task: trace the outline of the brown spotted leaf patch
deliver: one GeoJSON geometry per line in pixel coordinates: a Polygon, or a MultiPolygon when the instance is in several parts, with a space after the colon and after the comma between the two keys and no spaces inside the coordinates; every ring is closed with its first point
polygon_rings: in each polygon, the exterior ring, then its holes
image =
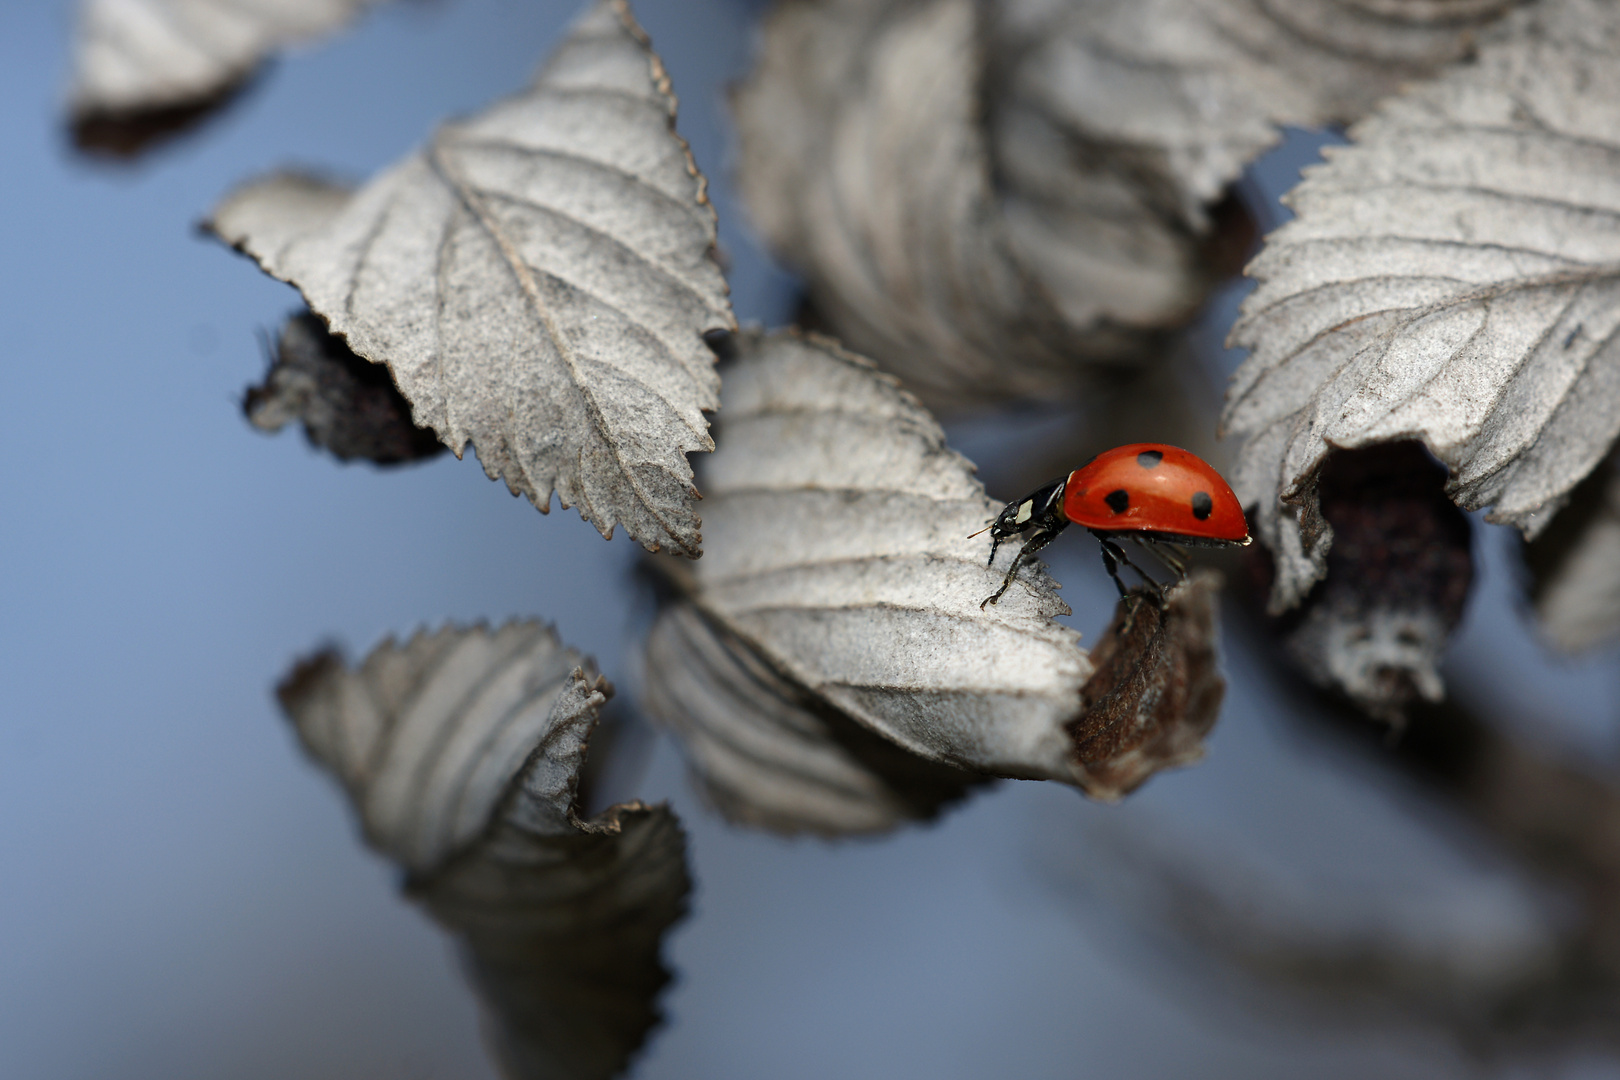
{"type": "Polygon", "coordinates": [[[215,210],[209,228],[276,277],[298,286],[311,307],[363,358],[387,366],[419,425],[432,428],[458,457],[471,442],[487,472],[546,511],[553,491],[608,537],[619,524],[647,548],[697,557],[702,547],[688,452],[712,450],[705,411],[717,406],[718,379],[704,334],[734,327],[725,283],[714,257],[716,225],[702,178],[674,127],[676,101],[660,61],[624,2],[598,0],[578,20],[528,90],[436,132],[426,147],[354,190],[303,174],[277,174],[240,187],[215,210]]]}
{"type": "Polygon", "coordinates": [[[130,157],[203,121],[237,94],[267,59],[283,49],[340,30],[374,0],[81,0],[74,39],[72,84],[69,94],[72,131],[80,149],[130,157]]]}
{"type": "Polygon", "coordinates": [[[487,1012],[489,1037],[505,1074],[523,1080],[604,1080],[620,1072],[660,1019],[655,998],[671,977],[660,960],[661,936],[684,913],[689,886],[683,831],[668,807],[624,802],[588,819],[581,817],[578,789],[590,736],[611,686],[547,627],[526,621],[493,629],[450,627],[379,645],[357,669],[328,649],[301,662],[278,687],[278,696],[307,751],[339,780],[357,811],[368,843],[406,870],[408,893],[457,939],[487,1012]]]}
{"type": "Polygon", "coordinates": [[[1172,591],[1166,604],[1151,591],[1135,591],[1120,600],[1112,623],[1090,655],[1096,671],[1081,689],[1081,713],[1066,726],[1077,758],[1088,779],[1085,790],[1098,798],[1117,799],[1136,789],[1157,770],[1194,763],[1204,755],[1203,738],[1214,725],[1226,686],[1218,670],[1216,602],[1221,583],[1218,574],[1199,570],[1172,591]]]}
{"type": "Polygon", "coordinates": [[[242,403],[247,420],[262,431],[275,432],[294,422],[300,423],[310,444],[326,450],[341,461],[364,460],[385,466],[434,457],[446,449],[432,430],[414,425],[409,404],[399,393],[386,369],[358,357],[314,316],[307,312],[289,317],[275,342],[271,366],[260,385],[249,388],[242,403]]]}

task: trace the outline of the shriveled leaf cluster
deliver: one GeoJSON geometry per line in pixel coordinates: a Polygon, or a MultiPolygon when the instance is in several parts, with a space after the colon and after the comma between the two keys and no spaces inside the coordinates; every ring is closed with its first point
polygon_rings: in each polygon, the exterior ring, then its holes
{"type": "Polygon", "coordinates": [[[233,93],[277,50],[335,31],[377,0],[81,0],[74,46],[74,70],[69,102],[76,138],[84,148],[121,153],[137,153],[158,138],[196,122],[233,93]]]}
{"type": "Polygon", "coordinates": [[[226,198],[209,223],[217,235],[253,256],[271,274],[296,285],[312,307],[357,354],[388,367],[420,426],[431,427],[458,456],[470,440],[488,474],[547,509],[552,492],[609,536],[617,523],[650,549],[697,556],[701,540],[687,452],[712,449],[704,413],[717,405],[718,382],[703,334],[733,326],[725,282],[714,260],[715,223],[702,178],[673,127],[676,103],[660,63],[623,2],[600,0],[581,17],[529,89],[469,120],[441,127],[427,146],[355,191],[314,177],[286,173],[253,182],[226,198]]]}
{"type": "Polygon", "coordinates": [[[1253,352],[1234,378],[1224,425],[1244,440],[1234,484],[1277,562],[1273,609],[1295,605],[1322,574],[1331,534],[1317,511],[1315,484],[1329,451],[1407,439],[1420,439],[1450,470],[1449,494],[1463,508],[1494,507],[1490,520],[1511,523],[1533,535],[1606,452],[1620,428],[1620,346],[1620,170],[1620,8],[1591,0],[1550,0],[1513,16],[1483,36],[1477,60],[1398,97],[1352,131],[1354,146],[1328,150],[1328,164],[1312,170],[1290,198],[1299,218],[1276,232],[1249,270],[1260,281],[1231,337],[1253,352]]]}
{"type": "Polygon", "coordinates": [[[1095,669],[1072,632],[1052,620],[1068,611],[1039,563],[1024,572],[998,604],[983,606],[1015,554],[1011,545],[987,568],[988,539],[968,539],[998,510],[926,410],[867,362],[819,338],[746,335],[737,361],[726,368],[727,396],[720,447],[701,467],[710,540],[705,558],[677,576],[683,598],[662,616],[649,648],[647,705],[687,740],[689,761],[715,802],[733,816],[785,829],[865,831],[931,813],[978,775],[1061,780],[1100,797],[1116,797],[1158,768],[1191,760],[1212,717],[1218,679],[1207,665],[1213,613],[1206,585],[1195,586],[1185,609],[1173,609],[1170,632],[1125,645],[1112,685],[1137,680],[1137,690],[1110,695],[1107,710],[1088,713],[1081,697],[1095,669]],[[868,752],[857,728],[937,766],[899,771],[905,758],[868,752]],[[1168,656],[1190,651],[1202,658],[1190,666],[1168,656]]]}
{"type": "Polygon", "coordinates": [[[606,1078],[619,1072],[659,1019],[654,998],[670,977],[659,957],[661,935],[683,913],[689,886],[682,830],[668,807],[621,803],[588,820],[580,818],[577,789],[591,731],[611,687],[546,626],[516,622],[495,630],[451,627],[380,646],[352,671],[330,650],[304,660],[277,691],[307,750],[339,779],[359,814],[368,842],[407,870],[407,889],[460,943],[490,1017],[491,1040],[508,1075],[523,1078],[606,1078]]]}
{"type": "Polygon", "coordinates": [[[1193,315],[1215,283],[1236,266],[1250,237],[1245,219],[1222,194],[1244,165],[1278,139],[1278,125],[1355,120],[1382,94],[1466,54],[1475,32],[1514,0],[1454,0],[1398,6],[1343,0],[1101,0],[1097,2],[929,0],[787,0],[770,14],[757,67],[734,98],[740,141],[739,180],[754,220],[776,251],[805,274],[817,313],[842,338],[899,374],[925,398],[949,407],[1075,388],[1093,363],[1134,363],[1193,315]]]}
{"type": "Polygon", "coordinates": [[[288,318],[275,344],[272,362],[261,385],[249,388],[243,402],[246,418],[258,429],[273,433],[295,421],[301,424],[310,443],[327,450],[340,460],[365,460],[380,464],[395,464],[434,456],[446,449],[431,429],[417,427],[412,421],[410,407],[395,387],[386,369],[357,357],[342,341],[326,331],[317,318],[306,312],[288,318]]]}

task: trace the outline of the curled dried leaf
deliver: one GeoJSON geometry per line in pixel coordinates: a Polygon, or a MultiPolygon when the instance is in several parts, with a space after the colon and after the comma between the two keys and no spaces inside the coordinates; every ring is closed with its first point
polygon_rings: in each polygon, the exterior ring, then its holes
{"type": "Polygon", "coordinates": [[[1546,529],[1526,545],[1526,560],[1532,576],[1531,599],[1544,631],[1553,644],[1568,652],[1579,652],[1620,637],[1620,472],[1611,458],[1573,491],[1568,505],[1558,512],[1546,529]]]}
{"type": "MultiPolygon", "coordinates": [[[[739,138],[738,182],[755,223],[775,250],[804,273],[818,313],[840,337],[897,373],[926,400],[955,407],[982,403],[987,398],[1037,394],[1074,385],[1080,359],[1119,358],[1140,344],[1139,335],[1104,304],[1084,299],[1068,311],[1054,281],[1045,280],[1021,260],[1003,218],[981,116],[982,37],[973,0],[790,0],[776,6],[766,24],[756,69],[732,97],[739,138]]],[[[1108,297],[1125,297],[1133,318],[1141,306],[1139,280],[1109,287],[1108,297]]],[[[1101,267],[1090,280],[1106,277],[1112,267],[1101,267]]],[[[1070,264],[1096,257],[1080,251],[1070,264]]]]}
{"type": "Polygon", "coordinates": [[[1473,577],[1469,519],[1445,495],[1446,472],[1415,442],[1402,442],[1331,454],[1322,471],[1319,493],[1322,516],[1333,530],[1334,542],[1327,555],[1327,572],[1298,607],[1280,618],[1277,628],[1287,653],[1311,682],[1343,692],[1369,715],[1400,725],[1407,707],[1418,699],[1439,702],[1445,693],[1439,667],[1450,637],[1460,622],[1473,577]]]}
{"type": "Polygon", "coordinates": [[[288,318],[275,344],[271,366],[262,384],[248,389],[243,402],[244,412],[255,428],[272,433],[295,421],[300,422],[310,443],[329,451],[340,460],[363,459],[379,464],[394,464],[436,456],[445,449],[433,431],[413,424],[409,405],[395,387],[386,369],[359,358],[307,311],[288,318]]]}
{"type": "Polygon", "coordinates": [[[79,148],[129,157],[195,124],[233,97],[267,58],[279,50],[338,30],[374,0],[81,0],[74,43],[74,70],[70,98],[71,124],[79,148]]]}
{"type": "MultiPolygon", "coordinates": [[[[817,799],[846,783],[844,821],[886,823],[917,814],[918,802],[892,810],[894,785],[884,770],[851,771],[849,748],[837,746],[839,723],[814,719],[837,715],[923,759],[978,774],[1064,781],[1102,797],[1115,797],[1160,767],[1183,762],[1214,712],[1196,634],[1209,632],[1209,597],[1202,586],[1191,590],[1184,613],[1174,608],[1166,634],[1122,649],[1154,669],[1152,690],[1126,691],[1089,723],[1074,726],[1093,665],[1071,631],[1052,620],[1068,611],[1039,562],[1022,573],[998,604],[984,605],[1015,555],[1008,544],[990,568],[985,537],[969,538],[1001,509],[987,498],[968,461],[946,447],[941,429],[917,401],[864,361],[826,341],[788,333],[743,336],[737,360],[728,367],[723,442],[702,468],[710,535],[708,554],[676,579],[706,623],[676,614],[654,641],[646,675],[655,712],[673,726],[698,732],[693,765],[713,788],[747,796],[743,783],[718,775],[743,743],[762,750],[773,774],[813,774],[817,799]],[[1166,690],[1179,679],[1192,689],[1166,690]]],[[[830,831],[833,811],[796,826],[830,831]]],[[[768,794],[760,816],[776,813],[789,799],[768,794]]],[[[1120,684],[1138,676],[1120,669],[1120,684]]]]}
{"type": "Polygon", "coordinates": [[[1120,798],[1162,769],[1190,764],[1203,756],[1203,739],[1216,721],[1226,686],[1217,668],[1217,598],[1222,580],[1216,573],[1198,571],[1173,590],[1165,604],[1154,593],[1134,592],[1122,599],[1112,623],[1090,655],[1096,671],[1081,689],[1082,713],[1067,726],[1090,781],[1088,793],[1101,798],[1120,798]]]}
{"type": "Polygon", "coordinates": [[[882,832],[908,822],[929,820],[987,778],[921,757],[874,733],[773,669],[754,649],[685,600],[667,604],[650,633],[647,645],[648,681],[643,705],[678,735],[694,777],[705,798],[730,821],[783,833],[811,832],[829,836],[882,832]]]}
{"type": "MultiPolygon", "coordinates": [[[[1363,0],[1097,0],[1081,4],[1042,0],[1000,0],[994,7],[1005,82],[995,107],[1028,115],[1023,124],[1043,123],[1079,157],[1096,163],[1096,191],[1112,176],[1114,186],[1132,191],[1136,212],[1161,213],[1201,233],[1210,226],[1209,209],[1249,162],[1279,140],[1280,125],[1311,127],[1358,120],[1380,99],[1470,53],[1476,33],[1520,0],[1438,0],[1432,3],[1368,3],[1363,0]]],[[[1015,166],[1021,154],[1002,154],[1015,166]]]]}
{"type": "Polygon", "coordinates": [[[407,891],[459,940],[490,1017],[492,1040],[505,1071],[514,1078],[606,1078],[619,1072],[659,1019],[654,998],[670,978],[659,957],[661,936],[684,911],[689,888],[683,832],[668,807],[626,802],[586,821],[579,813],[577,788],[591,730],[611,687],[546,626],[514,622],[497,630],[448,628],[379,646],[353,671],[331,650],[302,661],[277,690],[308,752],[336,775],[356,807],[369,843],[407,870],[407,891]]]}
{"type": "Polygon", "coordinates": [[[1314,479],[1329,450],[1418,438],[1450,469],[1449,495],[1464,508],[1494,506],[1490,519],[1534,533],[1607,451],[1620,429],[1620,411],[1612,407],[1620,374],[1620,193],[1615,166],[1620,150],[1620,8],[1590,0],[1553,0],[1512,15],[1483,36],[1477,61],[1397,97],[1352,131],[1353,145],[1334,149],[1290,196],[1299,218],[1275,232],[1249,270],[1259,281],[1231,337],[1253,352],[1234,378],[1223,424],[1244,440],[1233,482],[1277,564],[1272,610],[1294,606],[1323,574],[1331,531],[1320,523],[1314,479]]]}
{"type": "Polygon", "coordinates": [[[458,456],[471,441],[487,473],[546,510],[553,491],[608,537],[618,523],[646,547],[696,557],[701,544],[687,452],[713,449],[704,412],[717,406],[718,380],[703,334],[735,326],[723,277],[714,258],[716,227],[702,178],[673,126],[676,102],[661,64],[624,3],[599,0],[575,24],[530,88],[471,119],[442,127],[426,147],[354,192],[305,175],[281,174],[250,183],[224,200],[208,224],[218,236],[254,257],[267,272],[298,287],[312,308],[363,358],[387,365],[420,425],[433,428],[458,456]]]}

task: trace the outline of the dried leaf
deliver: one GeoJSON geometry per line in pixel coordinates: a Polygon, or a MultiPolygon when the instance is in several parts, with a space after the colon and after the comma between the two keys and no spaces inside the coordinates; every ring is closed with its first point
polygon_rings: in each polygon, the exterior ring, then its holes
{"type": "Polygon", "coordinates": [[[1554,517],[1546,529],[1527,545],[1526,557],[1533,578],[1532,601],[1547,637],[1559,648],[1574,654],[1620,637],[1620,473],[1612,458],[1573,491],[1569,504],[1554,517]]]}
{"type": "Polygon", "coordinates": [[[1407,706],[1420,699],[1437,703],[1445,692],[1439,667],[1451,635],[1460,622],[1473,577],[1470,520],[1445,497],[1446,473],[1417,443],[1402,442],[1331,454],[1323,468],[1320,493],[1322,515],[1333,530],[1334,542],[1327,555],[1327,572],[1299,607],[1285,614],[1276,625],[1286,651],[1310,682],[1343,692],[1368,714],[1395,725],[1402,724],[1407,706]]]}
{"type": "Polygon", "coordinates": [[[301,422],[310,444],[327,450],[340,460],[364,459],[379,464],[394,464],[436,456],[445,449],[433,431],[412,424],[409,405],[399,393],[385,369],[355,356],[340,339],[330,334],[312,314],[305,312],[288,318],[276,343],[274,359],[262,385],[248,389],[242,406],[249,421],[260,430],[274,433],[293,421],[301,422]]]}
{"type": "MultiPolygon", "coordinates": [[[[732,98],[739,137],[738,181],[755,223],[773,248],[806,275],[814,306],[841,338],[903,377],[923,398],[947,407],[980,404],[986,398],[1040,394],[1075,383],[1078,359],[1117,358],[1141,343],[1130,328],[1108,321],[1095,302],[1065,311],[1060,293],[1021,261],[1002,218],[981,120],[981,42],[973,0],[790,0],[776,6],[766,24],[757,67],[732,98]]],[[[1109,292],[1139,309],[1137,280],[1109,292]]]]}
{"type": "Polygon", "coordinates": [[[1171,592],[1168,603],[1149,593],[1134,592],[1121,601],[1112,624],[1090,656],[1096,671],[1081,690],[1082,713],[1068,728],[1091,782],[1088,793],[1101,798],[1120,798],[1161,769],[1191,764],[1203,756],[1203,738],[1215,724],[1226,686],[1217,669],[1216,599],[1222,582],[1218,574],[1198,571],[1171,592]]]}
{"type": "Polygon", "coordinates": [[[702,178],[673,128],[675,102],[661,64],[623,2],[600,0],[583,15],[529,89],[469,120],[441,127],[426,147],[355,192],[306,176],[282,174],[251,183],[224,200],[209,225],[221,238],[256,258],[268,273],[292,283],[357,354],[388,366],[421,426],[432,427],[457,455],[472,441],[487,473],[546,509],[553,489],[608,537],[617,523],[645,546],[697,557],[701,541],[687,452],[713,449],[703,412],[717,406],[718,381],[703,333],[734,327],[725,282],[714,259],[715,223],[702,178]]]}
{"type": "Polygon", "coordinates": [[[1231,338],[1254,351],[1234,378],[1224,425],[1244,440],[1233,488],[1259,512],[1250,519],[1278,561],[1273,610],[1295,605],[1323,573],[1331,531],[1320,522],[1314,486],[1328,450],[1418,438],[1450,469],[1450,496],[1464,508],[1495,506],[1489,520],[1512,523],[1532,534],[1605,453],[1620,428],[1614,395],[1620,387],[1620,182],[1620,8],[1593,0],[1551,0],[1512,16],[1486,35],[1476,62],[1393,100],[1351,132],[1356,145],[1332,150],[1290,197],[1299,217],[1276,232],[1249,270],[1259,281],[1231,338]]]}
{"type": "Polygon", "coordinates": [[[272,54],[286,47],[328,34],[344,26],[374,0],[82,0],[74,44],[74,73],[69,102],[75,139],[81,148],[121,155],[134,155],[157,141],[194,125],[234,95],[272,54]]]}
{"type": "Polygon", "coordinates": [[[490,1014],[492,1043],[508,1076],[525,1078],[606,1078],[619,1072],[659,1018],[653,999],[670,978],[659,958],[660,937],[683,912],[689,887],[683,833],[669,808],[622,803],[587,821],[580,818],[576,791],[591,731],[611,687],[544,625],[514,622],[497,630],[448,628],[381,645],[354,671],[329,650],[300,663],[277,691],[308,752],[334,773],[356,805],[368,842],[406,869],[408,892],[461,941],[471,973],[490,1014]]]}
{"type": "MultiPolygon", "coordinates": [[[[1000,509],[986,497],[968,461],[946,447],[940,427],[912,397],[864,361],[826,341],[790,333],[742,338],[738,358],[728,369],[721,448],[701,466],[711,540],[706,557],[676,578],[706,622],[667,612],[663,632],[654,636],[647,674],[651,707],[667,724],[697,734],[689,756],[712,793],[763,803],[732,815],[795,819],[789,827],[833,831],[840,820],[874,828],[933,811],[942,789],[894,806],[895,782],[889,768],[855,770],[835,714],[931,762],[993,776],[1061,780],[1103,798],[1114,797],[1160,767],[1185,761],[1213,713],[1195,633],[1180,641],[1133,642],[1120,649],[1152,673],[1116,669],[1119,686],[1136,678],[1152,687],[1123,697],[1112,714],[1075,725],[1094,665],[1055,615],[1068,613],[1038,562],[994,606],[981,603],[999,587],[1004,570],[986,567],[987,538],[968,538],[1000,509]],[[753,791],[786,774],[808,779],[796,795],[753,791]],[[758,757],[763,776],[735,778],[744,753],[758,757]],[[844,801],[829,809],[809,806],[812,799],[844,801]],[[1195,737],[1166,734],[1183,721],[1195,737]]],[[[1194,627],[1208,641],[1210,608],[1190,599],[1185,619],[1173,608],[1168,638],[1194,627]]],[[[1001,568],[1016,556],[1004,549],[1001,568]]]]}
{"type": "MultiPolygon", "coordinates": [[[[1389,3],[1376,0],[1268,0],[999,0],[994,9],[1006,86],[999,89],[995,107],[1030,114],[1070,142],[1074,156],[1095,162],[1093,216],[1106,225],[1108,205],[1097,198],[1109,178],[1130,183],[1130,196],[1109,201],[1166,215],[1201,233],[1209,226],[1209,208],[1249,162],[1280,139],[1279,125],[1314,127],[1357,120],[1379,99],[1469,54],[1476,33],[1519,0],[1435,0],[1423,3],[1389,3]]],[[[1001,154],[1016,164],[1020,154],[1001,154]]]]}
{"type": "Polygon", "coordinates": [[[807,831],[832,836],[882,832],[908,822],[929,820],[987,778],[915,755],[871,731],[772,669],[757,652],[686,601],[674,601],[662,611],[648,638],[645,708],[677,733],[699,788],[713,806],[732,822],[789,834],[807,831]]]}

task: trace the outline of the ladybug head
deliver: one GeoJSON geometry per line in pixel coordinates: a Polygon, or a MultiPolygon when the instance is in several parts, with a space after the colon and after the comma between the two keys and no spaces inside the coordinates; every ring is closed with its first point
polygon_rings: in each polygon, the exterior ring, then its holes
{"type": "Polygon", "coordinates": [[[1054,529],[1066,523],[1061,510],[1065,480],[1058,480],[1006,505],[990,527],[991,537],[998,542],[1033,528],[1054,529]]]}

